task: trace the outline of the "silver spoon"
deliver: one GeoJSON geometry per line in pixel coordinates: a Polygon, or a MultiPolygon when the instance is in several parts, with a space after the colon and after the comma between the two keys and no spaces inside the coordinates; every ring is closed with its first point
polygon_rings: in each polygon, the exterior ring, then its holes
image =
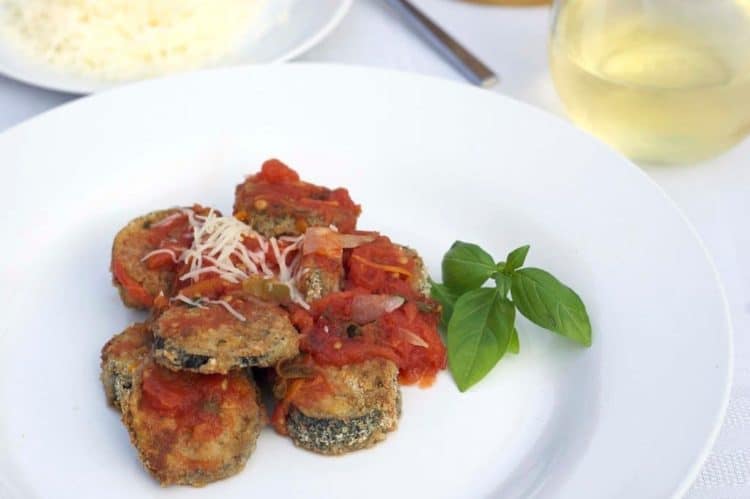
{"type": "Polygon", "coordinates": [[[482,87],[487,88],[494,86],[498,81],[497,75],[479,59],[471,53],[411,3],[407,0],[385,0],[388,4],[398,12],[409,24],[420,35],[449,62],[471,82],[482,87]]]}

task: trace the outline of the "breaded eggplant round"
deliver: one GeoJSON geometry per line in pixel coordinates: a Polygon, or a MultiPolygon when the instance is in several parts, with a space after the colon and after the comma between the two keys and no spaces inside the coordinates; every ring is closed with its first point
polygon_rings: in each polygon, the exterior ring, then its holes
{"type": "Polygon", "coordinates": [[[153,340],[150,328],[146,323],[135,323],[113,337],[106,343],[101,352],[101,379],[108,402],[117,409],[121,409],[121,402],[127,399],[128,394],[132,386],[132,378],[135,371],[150,354],[153,340]]]}
{"type": "Polygon", "coordinates": [[[343,264],[339,261],[329,259],[319,255],[312,254],[310,255],[303,255],[300,261],[300,270],[297,280],[297,285],[304,298],[307,303],[311,303],[326,296],[331,293],[340,291],[343,278],[343,264]]]}
{"type": "Polygon", "coordinates": [[[251,367],[266,367],[274,365],[279,361],[293,357],[298,353],[298,333],[290,321],[287,312],[275,305],[229,297],[225,297],[225,302],[239,317],[232,313],[223,305],[215,302],[197,307],[175,304],[164,312],[154,323],[155,357],[158,363],[175,370],[186,370],[203,373],[225,373],[232,369],[251,367]]]}
{"type": "Polygon", "coordinates": [[[260,172],[247,178],[243,183],[237,186],[235,194],[234,215],[247,222],[254,230],[266,236],[297,235],[304,233],[307,227],[327,227],[334,224],[341,232],[347,233],[355,230],[361,207],[353,202],[347,190],[343,188],[331,189],[302,181],[296,172],[277,159],[272,159],[264,162],[260,172]]]}
{"type": "Polygon", "coordinates": [[[429,274],[423,260],[416,250],[413,249],[406,246],[400,246],[407,258],[414,262],[415,273],[410,280],[411,285],[415,292],[423,296],[428,297],[430,296],[431,287],[429,274]]]}
{"type": "Polygon", "coordinates": [[[174,276],[171,271],[149,269],[142,258],[159,246],[152,227],[168,218],[180,214],[180,209],[175,209],[155,211],[135,219],[130,222],[118,232],[113,242],[112,251],[111,271],[113,275],[113,284],[118,288],[122,301],[126,306],[139,309],[149,309],[155,297],[162,293],[169,297],[174,276]]]}
{"type": "Polygon", "coordinates": [[[227,375],[204,375],[187,372],[175,372],[158,365],[149,358],[135,373],[132,389],[124,406],[123,421],[146,469],[164,486],[175,484],[199,486],[233,475],[241,470],[255,447],[257,438],[267,419],[259,398],[258,391],[247,370],[235,371],[227,375]]]}
{"type": "Polygon", "coordinates": [[[430,291],[429,276],[423,261],[416,251],[408,247],[394,243],[387,237],[380,236],[372,242],[360,245],[352,250],[348,261],[347,278],[353,286],[361,287],[375,293],[392,294],[415,298],[420,297],[429,297],[430,291]]]}
{"type": "Polygon", "coordinates": [[[386,438],[387,433],[396,430],[401,411],[401,394],[398,381],[398,370],[395,364],[387,360],[375,359],[360,363],[336,367],[332,366],[318,367],[325,381],[322,388],[319,380],[295,380],[299,385],[293,388],[285,423],[286,432],[297,446],[320,454],[337,455],[370,447],[386,438]]]}

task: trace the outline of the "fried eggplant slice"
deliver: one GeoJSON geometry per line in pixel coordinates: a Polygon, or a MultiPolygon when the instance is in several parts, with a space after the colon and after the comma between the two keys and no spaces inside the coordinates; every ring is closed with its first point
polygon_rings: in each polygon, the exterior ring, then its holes
{"type": "Polygon", "coordinates": [[[374,293],[394,294],[414,299],[429,296],[430,290],[429,277],[422,259],[413,249],[391,242],[389,238],[384,236],[380,236],[372,242],[354,248],[348,258],[347,277],[352,285],[366,289],[374,293]]]}
{"type": "Polygon", "coordinates": [[[113,283],[119,290],[123,302],[126,306],[142,309],[151,309],[155,300],[165,302],[171,295],[177,265],[177,259],[182,251],[191,245],[193,236],[191,221],[195,215],[205,215],[213,210],[196,204],[189,208],[178,208],[156,211],[135,219],[118,232],[113,242],[111,268],[113,283]]]}
{"type": "Polygon", "coordinates": [[[190,214],[205,214],[210,210],[196,205],[191,208],[175,208],[151,212],[128,223],[115,237],[112,249],[111,271],[113,276],[113,284],[118,288],[123,303],[127,306],[140,309],[150,309],[159,296],[164,300],[171,295],[174,279],[176,259],[180,251],[189,246],[192,240],[192,231],[189,225],[190,214]]]}
{"type": "Polygon", "coordinates": [[[300,351],[311,355],[319,365],[341,365],[358,363],[374,358],[390,359],[399,367],[399,381],[403,384],[420,383],[423,387],[431,384],[438,372],[446,367],[447,358],[446,349],[438,330],[440,315],[440,305],[429,298],[418,300],[405,299],[401,296],[373,294],[361,289],[355,289],[330,295],[314,303],[309,314],[295,313],[294,319],[301,332],[300,339],[300,351]]]}
{"type": "Polygon", "coordinates": [[[121,403],[126,400],[132,385],[133,374],[140,365],[150,354],[153,341],[153,337],[149,326],[145,323],[135,323],[109,340],[102,349],[101,356],[101,379],[107,399],[110,405],[121,410],[121,403]]]}
{"type": "Polygon", "coordinates": [[[383,359],[376,359],[340,367],[330,366],[319,366],[316,370],[318,375],[312,378],[288,380],[279,377],[275,389],[277,395],[284,391],[285,397],[280,404],[281,409],[277,411],[274,422],[278,430],[289,435],[296,445],[307,450],[326,455],[337,455],[370,447],[384,439],[388,432],[396,430],[401,411],[401,394],[398,381],[398,369],[394,363],[383,359]]]}
{"type": "Polygon", "coordinates": [[[300,260],[300,269],[297,279],[297,286],[307,303],[311,303],[331,293],[340,291],[344,275],[342,251],[335,255],[315,253],[303,254],[300,260]]]}
{"type": "Polygon", "coordinates": [[[113,283],[118,289],[122,300],[125,305],[132,308],[147,309],[152,305],[154,299],[160,293],[169,294],[173,279],[173,272],[148,268],[147,264],[142,260],[145,255],[158,248],[159,242],[152,228],[165,220],[179,216],[180,209],[167,209],[153,212],[135,219],[130,222],[118,232],[113,243],[111,269],[113,276],[113,283]]]}
{"type": "Polygon", "coordinates": [[[175,484],[199,486],[233,475],[241,470],[254,449],[258,435],[266,420],[265,412],[261,404],[257,388],[247,370],[235,371],[226,375],[204,375],[187,372],[175,372],[165,368],[148,359],[135,373],[132,389],[124,406],[123,421],[146,469],[164,486],[175,484]]]}
{"type": "Polygon", "coordinates": [[[352,201],[347,190],[343,188],[331,189],[301,181],[297,173],[279,160],[271,159],[264,163],[260,172],[247,178],[245,182],[237,186],[235,196],[234,213],[236,217],[246,222],[258,232],[266,236],[298,235],[304,233],[307,227],[327,227],[332,225],[342,232],[354,231],[361,208],[352,201]]]}
{"type": "Polygon", "coordinates": [[[254,300],[245,300],[229,296],[223,299],[223,303],[216,301],[197,307],[176,304],[165,311],[153,324],[156,362],[173,370],[186,370],[203,373],[225,373],[232,369],[251,367],[265,367],[274,365],[279,361],[293,357],[298,353],[298,333],[290,321],[287,313],[278,306],[254,300]]]}
{"type": "Polygon", "coordinates": [[[413,249],[406,246],[399,246],[412,264],[414,271],[412,276],[409,281],[411,286],[418,294],[426,297],[430,296],[431,287],[430,283],[429,274],[423,260],[416,250],[413,249]]]}
{"type": "Polygon", "coordinates": [[[344,279],[344,251],[372,242],[378,238],[378,234],[373,232],[361,232],[354,234],[342,234],[328,227],[310,227],[305,231],[299,270],[297,277],[297,285],[307,303],[312,303],[330,294],[341,290],[344,279]]]}

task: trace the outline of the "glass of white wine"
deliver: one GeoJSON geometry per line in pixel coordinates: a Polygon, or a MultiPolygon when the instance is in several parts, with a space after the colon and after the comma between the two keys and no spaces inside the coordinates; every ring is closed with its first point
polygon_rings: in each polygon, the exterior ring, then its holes
{"type": "Polygon", "coordinates": [[[550,50],[551,68],[557,90],[572,119],[584,128],[638,161],[669,164],[694,162],[711,157],[733,146],[750,132],[750,0],[555,0],[550,50]]]}

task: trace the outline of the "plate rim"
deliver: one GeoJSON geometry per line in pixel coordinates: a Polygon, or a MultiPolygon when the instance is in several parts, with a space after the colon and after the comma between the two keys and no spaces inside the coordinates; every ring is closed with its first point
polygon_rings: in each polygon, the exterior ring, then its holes
{"type": "MultiPolygon", "coordinates": [[[[294,71],[365,72],[387,75],[391,77],[421,81],[426,84],[439,84],[470,92],[487,92],[492,96],[522,107],[528,112],[541,115],[586,136],[591,140],[615,153],[622,168],[630,168],[648,184],[655,188],[659,194],[678,215],[700,248],[713,276],[713,280],[721,302],[726,323],[726,357],[720,406],[715,409],[711,432],[705,436],[701,451],[696,456],[690,469],[673,489],[673,497],[679,497],[685,494],[693,484],[718,437],[727,411],[734,379],[734,337],[735,331],[725,287],[707,246],[693,224],[685,213],[660,185],[642,169],[611,147],[597,140],[568,121],[559,116],[527,103],[499,93],[477,88],[458,81],[395,69],[336,63],[299,62],[292,65],[283,65],[286,72],[294,66],[294,71]]],[[[196,71],[134,82],[114,87],[105,92],[93,93],[39,114],[1,132],[0,139],[20,128],[26,128],[43,119],[47,114],[56,113],[71,106],[99,98],[112,92],[131,91],[131,87],[168,84],[168,80],[199,77],[206,74],[279,70],[280,66],[273,64],[247,64],[242,65],[203,69],[196,71]]],[[[352,0],[343,0],[344,3],[351,5],[352,0]]]]}
{"type": "Polygon", "coordinates": [[[715,416],[712,430],[705,440],[702,450],[695,459],[691,468],[682,481],[675,489],[673,497],[678,498],[684,496],[693,485],[716,442],[723,426],[731,396],[731,392],[734,382],[735,349],[734,344],[735,327],[732,318],[731,310],[725,287],[711,253],[696,228],[679,205],[669,196],[665,189],[653,179],[642,169],[633,163],[634,167],[639,170],[647,180],[655,185],[664,198],[672,207],[689,229],[692,235],[700,247],[713,275],[715,284],[720,295],[726,321],[727,339],[727,362],[721,404],[715,416]]]}
{"type": "Polygon", "coordinates": [[[255,63],[247,62],[214,67],[203,66],[195,70],[118,83],[99,82],[82,78],[79,84],[63,84],[49,83],[45,77],[36,78],[23,71],[19,72],[10,67],[0,58],[0,76],[40,89],[73,95],[86,96],[147,81],[159,80],[207,70],[237,67],[272,65],[287,62],[307,52],[320,43],[334,31],[348,14],[355,0],[337,0],[339,4],[333,11],[331,16],[319,29],[312,33],[297,45],[289,50],[268,61],[255,63]]]}

